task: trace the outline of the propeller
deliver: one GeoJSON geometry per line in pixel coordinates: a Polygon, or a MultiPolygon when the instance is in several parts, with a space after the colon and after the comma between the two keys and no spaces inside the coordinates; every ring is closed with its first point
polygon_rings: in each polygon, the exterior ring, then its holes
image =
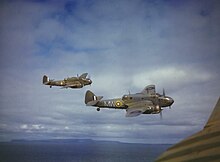
{"type": "MultiPolygon", "coordinates": [[[[85,79],[85,80],[89,80],[92,81],[91,78],[91,76],[89,74],[85,79]]],[[[91,83],[90,86],[91,88],[91,83]]]]}
{"type": "MultiPolygon", "coordinates": [[[[164,87],[163,89],[163,97],[165,97],[166,96],[164,87]]],[[[169,109],[171,109],[171,106],[169,106],[169,109]]]]}
{"type": "MultiPolygon", "coordinates": [[[[162,110],[164,110],[160,107],[160,118],[162,121],[163,117],[162,110]]],[[[163,87],[163,93],[162,94],[164,98],[166,94],[165,93],[165,89],[163,87]]],[[[160,99],[158,97],[158,104],[160,105],[160,99]]]]}
{"type": "Polygon", "coordinates": [[[163,96],[165,96],[165,89],[163,87],[163,96]]]}
{"type": "MultiPolygon", "coordinates": [[[[164,87],[163,90],[162,95],[158,95],[158,101],[157,102],[160,107],[162,103],[161,103],[163,99],[166,99],[166,93],[164,87]]],[[[161,106],[160,108],[160,119],[162,119],[162,112],[163,108],[161,106]]],[[[171,109],[171,105],[170,104],[169,109],[171,109]]]]}
{"type": "Polygon", "coordinates": [[[160,118],[160,119],[164,118],[162,116],[162,112],[163,108],[161,108],[161,106],[159,104],[159,98],[158,101],[158,105],[156,105],[156,111],[158,112],[159,110],[160,118]]]}

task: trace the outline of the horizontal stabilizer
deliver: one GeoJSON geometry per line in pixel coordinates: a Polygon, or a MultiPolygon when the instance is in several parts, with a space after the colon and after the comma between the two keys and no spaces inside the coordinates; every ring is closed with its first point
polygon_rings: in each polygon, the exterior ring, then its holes
{"type": "Polygon", "coordinates": [[[99,101],[100,100],[95,100],[87,102],[86,106],[92,106],[96,105],[99,101]]]}

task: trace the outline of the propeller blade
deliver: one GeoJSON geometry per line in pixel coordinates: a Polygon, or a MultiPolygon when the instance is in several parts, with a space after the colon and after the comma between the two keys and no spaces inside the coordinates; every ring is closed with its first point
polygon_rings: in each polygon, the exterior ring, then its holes
{"type": "Polygon", "coordinates": [[[165,96],[165,89],[163,87],[163,96],[165,96]]]}
{"type": "Polygon", "coordinates": [[[162,121],[163,118],[162,111],[160,111],[160,118],[162,121]]]}

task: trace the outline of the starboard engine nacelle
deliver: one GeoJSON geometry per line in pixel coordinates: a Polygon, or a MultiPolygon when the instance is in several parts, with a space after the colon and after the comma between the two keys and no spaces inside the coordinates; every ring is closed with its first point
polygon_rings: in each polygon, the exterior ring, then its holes
{"type": "Polygon", "coordinates": [[[82,88],[84,86],[81,84],[77,84],[73,87],[76,88],[82,88]]]}

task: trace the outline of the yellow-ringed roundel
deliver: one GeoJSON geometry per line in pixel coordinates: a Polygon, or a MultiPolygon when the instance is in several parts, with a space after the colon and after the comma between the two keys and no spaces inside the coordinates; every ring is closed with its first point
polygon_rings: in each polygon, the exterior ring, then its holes
{"type": "Polygon", "coordinates": [[[122,106],[122,102],[119,100],[117,100],[115,104],[117,108],[118,107],[121,107],[122,106]]]}
{"type": "Polygon", "coordinates": [[[61,81],[61,85],[64,85],[64,83],[65,82],[61,81]]]}

